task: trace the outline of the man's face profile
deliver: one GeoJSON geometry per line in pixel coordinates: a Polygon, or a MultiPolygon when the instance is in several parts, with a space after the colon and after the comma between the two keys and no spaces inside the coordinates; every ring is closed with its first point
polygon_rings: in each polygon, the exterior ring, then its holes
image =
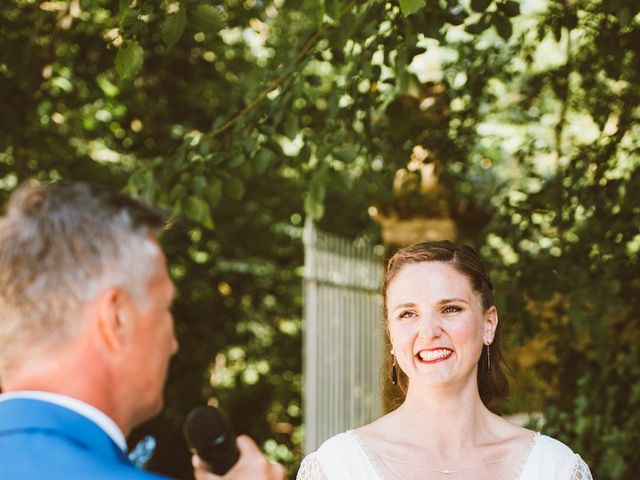
{"type": "Polygon", "coordinates": [[[175,288],[168,274],[164,256],[158,246],[158,253],[155,257],[153,271],[142,298],[138,299],[132,296],[126,296],[123,307],[122,314],[130,317],[130,336],[127,345],[127,377],[131,383],[132,404],[135,404],[137,413],[134,424],[140,423],[160,412],[163,406],[163,390],[167,375],[170,358],[179,348],[174,332],[173,318],[171,308],[175,293],[175,288]]]}

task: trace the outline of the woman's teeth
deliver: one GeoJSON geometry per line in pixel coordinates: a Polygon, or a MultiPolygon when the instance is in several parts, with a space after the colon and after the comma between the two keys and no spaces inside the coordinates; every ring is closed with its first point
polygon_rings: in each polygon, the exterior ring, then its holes
{"type": "Polygon", "coordinates": [[[424,361],[431,361],[447,357],[453,353],[452,350],[446,349],[440,349],[436,350],[429,350],[431,351],[423,350],[418,353],[419,358],[424,361]]]}

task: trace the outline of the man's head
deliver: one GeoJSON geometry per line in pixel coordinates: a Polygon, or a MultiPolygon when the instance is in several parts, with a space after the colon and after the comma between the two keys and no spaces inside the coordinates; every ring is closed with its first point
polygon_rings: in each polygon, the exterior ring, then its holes
{"type": "MultiPolygon", "coordinates": [[[[4,216],[0,218],[0,361],[0,377],[2,381],[36,362],[45,363],[53,360],[48,353],[61,351],[80,339],[95,349],[96,365],[108,365],[108,371],[133,383],[127,387],[141,396],[137,400],[139,412],[130,413],[138,422],[145,415],[156,413],[159,407],[152,399],[140,398],[155,394],[159,383],[163,383],[168,357],[177,349],[169,307],[173,296],[173,286],[167,274],[164,257],[154,237],[164,224],[164,218],[157,210],[119,194],[84,184],[59,182],[50,184],[21,186],[11,197],[4,216]],[[160,379],[149,380],[152,375],[160,379]]],[[[92,365],[86,365],[87,376],[93,375],[92,365]]]]}

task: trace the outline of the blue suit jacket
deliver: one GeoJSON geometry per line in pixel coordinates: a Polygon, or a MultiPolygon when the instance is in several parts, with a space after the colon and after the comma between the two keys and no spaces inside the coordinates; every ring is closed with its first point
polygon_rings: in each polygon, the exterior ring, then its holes
{"type": "Polygon", "coordinates": [[[71,410],[51,403],[33,399],[8,399],[0,403],[0,480],[20,480],[61,479],[70,480],[91,479],[158,480],[166,478],[136,469],[130,462],[126,455],[100,427],[87,418],[71,410]]]}

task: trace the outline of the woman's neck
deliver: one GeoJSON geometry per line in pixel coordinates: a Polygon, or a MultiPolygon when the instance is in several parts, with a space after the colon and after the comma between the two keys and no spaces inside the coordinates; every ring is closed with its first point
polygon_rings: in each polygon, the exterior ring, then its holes
{"type": "Polygon", "coordinates": [[[477,388],[470,387],[452,392],[449,387],[433,388],[413,388],[409,387],[404,403],[394,412],[404,431],[403,435],[406,440],[425,446],[425,439],[429,439],[428,443],[434,446],[438,453],[446,456],[486,442],[491,436],[491,420],[496,417],[482,404],[477,388]]]}

